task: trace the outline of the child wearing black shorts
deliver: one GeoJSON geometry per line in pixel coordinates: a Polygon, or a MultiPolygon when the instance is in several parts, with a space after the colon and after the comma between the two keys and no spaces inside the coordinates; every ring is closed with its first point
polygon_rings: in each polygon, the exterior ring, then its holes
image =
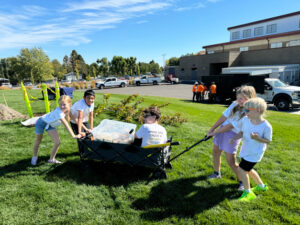
{"type": "Polygon", "coordinates": [[[256,196],[254,192],[258,193],[259,192],[268,190],[268,186],[263,183],[259,175],[253,168],[262,158],[266,149],[267,144],[269,144],[272,139],[272,128],[269,122],[262,117],[267,107],[266,103],[263,99],[259,98],[251,98],[245,102],[244,107],[247,116],[237,122],[232,124],[236,128],[241,131],[230,141],[232,142],[237,139],[242,137],[242,145],[240,153],[241,161],[238,169],[239,177],[242,181],[244,186],[244,191],[239,200],[244,201],[249,201],[256,198],[256,196]],[[257,186],[251,189],[250,190],[250,185],[249,176],[253,179],[257,186]]]}

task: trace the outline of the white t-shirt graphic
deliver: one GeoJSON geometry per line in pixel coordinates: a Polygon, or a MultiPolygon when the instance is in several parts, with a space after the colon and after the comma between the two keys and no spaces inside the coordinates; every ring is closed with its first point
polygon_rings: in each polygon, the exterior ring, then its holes
{"type": "Polygon", "coordinates": [[[142,147],[149,145],[158,144],[162,144],[167,142],[167,133],[165,129],[165,128],[158,124],[154,123],[155,124],[143,124],[140,128],[136,133],[137,138],[142,138],[142,147]]]}

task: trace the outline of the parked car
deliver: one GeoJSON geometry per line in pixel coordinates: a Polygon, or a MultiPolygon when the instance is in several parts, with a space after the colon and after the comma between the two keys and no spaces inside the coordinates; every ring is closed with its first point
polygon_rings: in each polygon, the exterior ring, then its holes
{"type": "Polygon", "coordinates": [[[126,87],[128,85],[128,81],[124,79],[124,80],[119,79],[115,77],[107,77],[105,80],[96,82],[96,87],[100,89],[102,89],[106,87],[126,87]]]}
{"type": "Polygon", "coordinates": [[[159,85],[157,84],[161,82],[161,78],[159,77],[153,77],[149,75],[143,75],[139,78],[135,78],[134,80],[134,84],[137,86],[140,86],[142,84],[150,84],[157,85],[159,85]]]}
{"type": "Polygon", "coordinates": [[[24,86],[32,86],[32,83],[30,82],[24,82],[24,86]]]}

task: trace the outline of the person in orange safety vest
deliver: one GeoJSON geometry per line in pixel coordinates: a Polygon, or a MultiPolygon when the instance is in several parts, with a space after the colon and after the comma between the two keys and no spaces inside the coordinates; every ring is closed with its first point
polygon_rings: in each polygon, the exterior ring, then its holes
{"type": "Polygon", "coordinates": [[[211,102],[215,102],[216,100],[216,94],[217,88],[214,81],[213,83],[212,81],[210,88],[210,100],[211,102]]]}
{"type": "Polygon", "coordinates": [[[204,87],[203,83],[199,82],[201,83],[198,85],[198,101],[202,101],[204,99],[202,97],[204,93],[204,87]]]}
{"type": "Polygon", "coordinates": [[[198,87],[198,82],[195,82],[194,86],[193,84],[193,90],[192,88],[193,94],[192,102],[193,101],[194,103],[196,97],[196,102],[198,100],[197,97],[198,90],[197,85],[198,87]]]}

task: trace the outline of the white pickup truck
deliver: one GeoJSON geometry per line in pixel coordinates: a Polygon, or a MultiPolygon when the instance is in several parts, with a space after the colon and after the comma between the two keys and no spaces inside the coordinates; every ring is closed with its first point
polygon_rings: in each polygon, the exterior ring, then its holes
{"type": "Polygon", "coordinates": [[[280,79],[274,78],[265,78],[264,83],[264,93],[262,94],[257,93],[258,96],[264,99],[265,99],[265,101],[269,103],[273,103],[277,108],[279,110],[285,111],[289,109],[290,105],[292,107],[300,106],[300,87],[296,86],[291,86],[284,83],[279,80],[280,79]]]}
{"type": "Polygon", "coordinates": [[[161,78],[159,77],[153,77],[149,75],[143,75],[139,78],[134,79],[134,83],[136,86],[140,86],[142,84],[150,84],[157,85],[159,85],[157,84],[161,82],[161,78]]]}
{"type": "Polygon", "coordinates": [[[115,77],[107,77],[104,81],[100,81],[96,82],[96,84],[97,88],[102,89],[106,87],[126,87],[128,85],[128,81],[126,80],[122,80],[115,77]]]}

